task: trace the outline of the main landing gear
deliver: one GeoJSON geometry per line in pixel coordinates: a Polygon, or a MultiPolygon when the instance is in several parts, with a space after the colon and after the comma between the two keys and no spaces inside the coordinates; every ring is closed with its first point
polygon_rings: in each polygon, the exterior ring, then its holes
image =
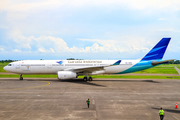
{"type": "Polygon", "coordinates": [[[23,80],[22,74],[20,74],[20,76],[19,80],[23,80]]]}
{"type": "Polygon", "coordinates": [[[84,77],[83,80],[86,81],[92,81],[92,77],[84,77]]]}

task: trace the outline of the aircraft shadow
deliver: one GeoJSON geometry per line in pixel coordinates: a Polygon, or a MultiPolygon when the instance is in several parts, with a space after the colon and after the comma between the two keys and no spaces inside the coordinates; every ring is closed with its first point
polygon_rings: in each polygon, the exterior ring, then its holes
{"type": "MultiPolygon", "coordinates": [[[[57,82],[65,82],[70,83],[68,82],[73,83],[82,84],[87,85],[98,86],[102,87],[106,87],[107,86],[96,84],[97,83],[93,83],[90,81],[85,82],[87,81],[83,81],[83,79],[69,79],[65,80],[51,79],[46,80],[48,79],[46,79],[42,80],[44,79],[40,79],[36,78],[38,79],[25,79],[22,81],[44,81],[57,82]]],[[[15,81],[19,81],[21,80],[17,80],[15,81]]]]}
{"type": "MultiPolygon", "coordinates": [[[[93,81],[91,82],[92,81],[87,81],[87,82],[80,78],[76,79],[61,80],[55,79],[37,79],[39,78],[31,79],[27,79],[29,78],[22,80],[23,81],[44,81],[59,82],[69,82],[78,84],[89,85],[102,87],[106,87],[106,86],[94,83],[93,84],[93,81]]],[[[94,81],[95,82],[99,81],[108,82],[142,82],[157,83],[161,83],[156,81],[150,80],[120,80],[116,79],[118,80],[104,79],[103,78],[101,79],[94,80],[94,81]]],[[[21,81],[18,79],[16,80],[12,80],[15,81],[21,81]]],[[[10,79],[7,81],[12,81],[10,79]]]]}
{"type": "MultiPolygon", "coordinates": [[[[86,82],[82,80],[84,79],[70,79],[68,80],[61,80],[58,82],[68,82],[80,84],[83,84],[97,86],[105,87],[107,86],[97,84],[95,83],[90,82],[92,81],[88,81],[86,82]]],[[[96,81],[111,82],[144,82],[157,83],[161,83],[156,81],[150,80],[105,80],[101,79],[103,80],[93,80],[96,81]]]]}
{"type": "MultiPolygon", "coordinates": [[[[180,113],[180,110],[174,109],[162,109],[166,112],[176,113],[180,113]]],[[[156,108],[152,107],[152,109],[160,110],[160,108],[156,108]]]]}
{"type": "Polygon", "coordinates": [[[85,82],[87,81],[83,81],[83,79],[70,79],[68,80],[59,80],[59,82],[68,82],[80,84],[89,85],[98,86],[102,87],[106,87],[107,86],[96,84],[97,83],[93,83],[90,81],[85,82]]]}
{"type": "Polygon", "coordinates": [[[156,81],[150,80],[94,80],[97,81],[114,81],[118,82],[116,81],[121,82],[144,82],[157,83],[161,83],[156,81]]]}

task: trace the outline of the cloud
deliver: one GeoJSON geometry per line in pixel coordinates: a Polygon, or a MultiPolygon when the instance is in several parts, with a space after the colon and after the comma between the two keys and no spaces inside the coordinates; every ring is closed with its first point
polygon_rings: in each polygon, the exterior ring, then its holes
{"type": "Polygon", "coordinates": [[[39,48],[38,51],[41,52],[45,52],[47,51],[43,48],[39,48]]]}
{"type": "Polygon", "coordinates": [[[50,51],[54,53],[54,50],[51,48],[50,47],[50,51]]]}
{"type": "Polygon", "coordinates": [[[3,52],[4,50],[4,48],[0,48],[0,52],[3,52]]]}
{"type": "Polygon", "coordinates": [[[43,48],[39,48],[38,51],[42,53],[48,53],[46,54],[50,53],[54,53],[54,50],[51,48],[47,49],[43,48]]]}
{"type": "Polygon", "coordinates": [[[126,0],[126,4],[129,4],[130,7],[136,9],[142,9],[151,8],[151,10],[160,9],[167,8],[171,6],[172,8],[168,8],[171,9],[175,9],[175,10],[179,9],[178,4],[179,6],[180,2],[179,0],[170,0],[172,1],[166,0],[145,0],[147,1],[141,0],[126,0]],[[172,7],[173,5],[174,7],[172,7]]]}
{"type": "Polygon", "coordinates": [[[7,29],[9,27],[7,26],[2,25],[1,27],[0,25],[0,28],[7,29]]]}
{"type": "Polygon", "coordinates": [[[14,49],[13,52],[18,52],[18,53],[23,51],[16,49],[14,49]]]}
{"type": "Polygon", "coordinates": [[[154,9],[152,8],[156,8],[161,9],[165,7],[174,6],[173,9],[176,8],[177,10],[180,3],[180,1],[178,0],[170,0],[172,1],[166,0],[145,0],[147,1],[141,0],[128,0],[124,1],[118,0],[97,0],[99,1],[93,0],[84,0],[86,1],[78,0],[71,0],[71,2],[63,0],[52,0],[34,1],[28,1],[14,2],[10,2],[8,0],[4,1],[1,1],[0,8],[0,10],[4,10],[19,11],[24,11],[36,9],[42,9],[46,8],[51,9],[62,7],[60,8],[65,8],[64,6],[66,6],[66,8],[73,8],[85,7],[89,7],[93,6],[98,7],[106,6],[110,7],[113,4],[119,6],[119,5],[128,6],[135,9],[143,9],[148,7],[154,9]]]}
{"type": "Polygon", "coordinates": [[[22,44],[22,46],[20,47],[24,48],[31,49],[31,47],[27,42],[26,44],[22,44]]]}
{"type": "Polygon", "coordinates": [[[16,46],[13,51],[16,52],[26,52],[30,51],[33,53],[39,52],[40,53],[46,53],[59,54],[64,55],[68,53],[76,53],[74,54],[81,53],[104,53],[108,52],[109,53],[120,52],[143,51],[143,52],[148,50],[146,42],[145,43],[146,39],[142,37],[136,37],[134,36],[121,38],[124,40],[111,40],[91,39],[80,39],[78,40],[85,41],[90,41],[93,43],[90,47],[90,45],[83,47],[75,47],[77,46],[69,47],[67,44],[62,38],[50,36],[44,36],[36,37],[32,36],[28,37],[23,36],[20,32],[17,32],[17,34],[14,33],[12,38],[15,43],[17,43],[13,46],[16,46]]]}
{"type": "Polygon", "coordinates": [[[161,21],[166,20],[168,19],[165,18],[160,18],[157,20],[163,20],[161,21]]]}
{"type": "Polygon", "coordinates": [[[178,30],[171,28],[166,28],[162,29],[158,29],[153,31],[165,32],[169,32],[180,33],[180,30],[178,30]]]}
{"type": "Polygon", "coordinates": [[[140,51],[147,52],[149,50],[147,46],[147,43],[146,38],[137,36],[124,36],[120,39],[112,40],[108,40],[92,39],[78,39],[84,41],[89,41],[93,42],[98,43],[98,44],[93,44],[92,48],[94,49],[89,48],[93,51],[97,51],[97,50],[101,51],[112,52],[123,52],[140,51]],[[101,45],[103,46],[101,46],[97,45],[100,44],[101,45]]]}
{"type": "MultiPolygon", "coordinates": [[[[178,0],[130,0],[123,0],[125,1],[119,0],[97,0],[99,1],[93,0],[72,0],[71,2],[63,0],[50,0],[36,1],[32,1],[10,2],[7,0],[5,1],[1,1],[0,8],[0,12],[6,11],[7,13],[7,20],[11,22],[12,23],[16,20],[24,19],[34,14],[40,13],[46,10],[48,10],[48,12],[51,12],[58,9],[59,12],[59,9],[62,13],[58,16],[63,17],[68,15],[64,14],[63,15],[63,11],[67,11],[66,12],[70,10],[71,12],[78,11],[78,13],[80,8],[85,10],[89,9],[98,8],[98,9],[102,8],[106,11],[108,12],[112,10],[122,9],[126,9],[145,10],[142,12],[147,12],[152,11],[156,12],[157,10],[170,11],[176,11],[180,10],[179,5],[180,7],[180,1],[178,0]]],[[[43,15],[42,13],[41,16],[43,15]]]]}
{"type": "Polygon", "coordinates": [[[117,43],[117,40],[108,40],[94,39],[80,39],[80,38],[77,40],[86,41],[97,42],[101,44],[102,45],[109,45],[113,44],[113,45],[117,43]]]}
{"type": "Polygon", "coordinates": [[[109,52],[118,51],[118,50],[115,46],[118,42],[115,40],[107,40],[93,39],[79,39],[77,40],[87,41],[94,42],[94,43],[91,48],[86,48],[94,52],[100,51],[103,52],[109,52]]]}
{"type": "Polygon", "coordinates": [[[124,53],[137,54],[141,52],[146,52],[160,39],[165,36],[170,36],[178,42],[179,34],[179,11],[180,1],[178,0],[136,0],[124,0],[126,1],[118,0],[72,0],[71,2],[63,0],[17,1],[12,1],[6,0],[0,2],[0,12],[1,17],[0,24],[2,45],[3,51],[10,51],[26,53],[31,53],[32,56],[36,54],[46,55],[46,53],[59,56],[72,55],[88,55],[92,53],[99,54],[106,54],[113,55],[110,53],[124,53]]]}
{"type": "Polygon", "coordinates": [[[112,44],[107,44],[111,41],[108,41],[102,42],[102,40],[92,40],[92,42],[96,42],[91,46],[88,46],[84,48],[80,47],[74,47],[76,46],[70,47],[68,47],[67,43],[62,39],[58,37],[48,36],[42,36],[35,38],[34,36],[26,37],[21,34],[22,33],[16,32],[19,34],[15,34],[15,32],[12,37],[13,41],[16,43],[15,46],[19,47],[12,51],[16,52],[20,52],[21,49],[27,48],[25,49],[31,50],[35,52],[36,51],[43,53],[62,53],[60,54],[67,53],[80,53],[95,52],[93,53],[102,52],[110,52],[117,51],[117,48],[112,44]],[[38,48],[36,49],[31,49],[33,48],[38,48]],[[101,44],[101,46],[98,44],[99,43],[101,44]],[[97,41],[98,43],[96,43],[97,41]],[[20,50],[18,50],[19,48],[20,50]]]}

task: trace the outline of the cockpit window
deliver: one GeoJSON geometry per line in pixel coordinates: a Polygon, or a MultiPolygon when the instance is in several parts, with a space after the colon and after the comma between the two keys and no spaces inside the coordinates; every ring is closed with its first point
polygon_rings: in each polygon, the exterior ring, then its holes
{"type": "Polygon", "coordinates": [[[8,64],[8,66],[12,66],[12,64],[8,64]]]}

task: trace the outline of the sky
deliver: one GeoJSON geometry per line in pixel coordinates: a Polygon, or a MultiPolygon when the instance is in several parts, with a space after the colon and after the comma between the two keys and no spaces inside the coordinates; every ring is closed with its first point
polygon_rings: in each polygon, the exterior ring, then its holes
{"type": "Polygon", "coordinates": [[[104,60],[129,59],[139,59],[145,56],[150,49],[164,37],[171,37],[171,40],[163,59],[176,59],[180,60],[180,0],[0,0],[0,60],[5,60],[9,59],[14,60],[37,60],[41,59],[50,60],[61,60],[71,58],[90,60],[94,59],[96,60],[100,59],[104,60]]]}

